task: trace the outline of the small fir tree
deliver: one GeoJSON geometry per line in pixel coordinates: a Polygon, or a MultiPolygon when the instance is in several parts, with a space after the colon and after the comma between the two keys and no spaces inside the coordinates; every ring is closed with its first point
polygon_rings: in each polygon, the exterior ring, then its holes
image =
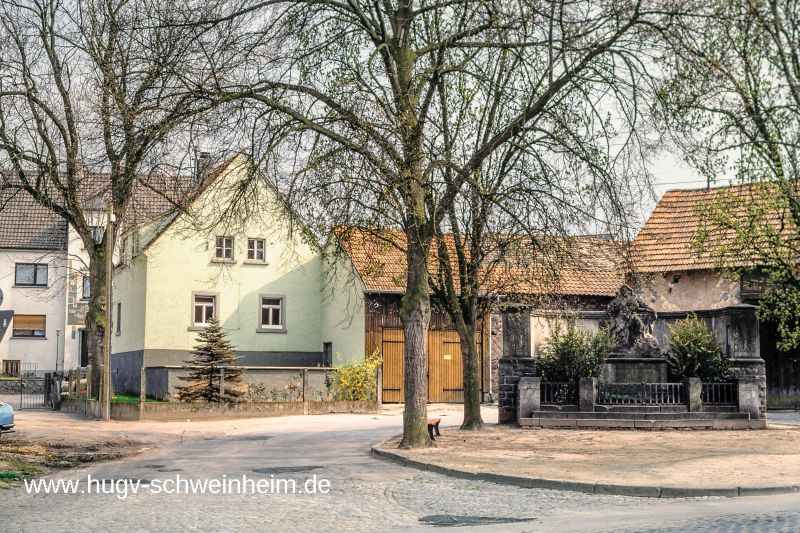
{"type": "Polygon", "coordinates": [[[241,386],[243,369],[232,366],[237,360],[233,345],[227,340],[227,335],[222,329],[218,320],[213,318],[208,321],[207,327],[198,334],[198,343],[191,353],[194,359],[185,361],[189,365],[188,376],[180,378],[190,383],[186,386],[177,388],[177,395],[179,400],[189,402],[193,401],[224,402],[232,403],[237,402],[244,392],[241,386]],[[220,390],[220,383],[221,371],[224,366],[224,394],[220,390]]]}

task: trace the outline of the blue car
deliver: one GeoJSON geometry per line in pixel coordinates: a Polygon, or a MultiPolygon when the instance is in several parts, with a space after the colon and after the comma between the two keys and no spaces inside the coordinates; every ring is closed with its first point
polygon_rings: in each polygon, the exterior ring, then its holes
{"type": "Polygon", "coordinates": [[[0,434],[10,431],[14,426],[14,414],[13,407],[9,404],[0,401],[0,434]]]}

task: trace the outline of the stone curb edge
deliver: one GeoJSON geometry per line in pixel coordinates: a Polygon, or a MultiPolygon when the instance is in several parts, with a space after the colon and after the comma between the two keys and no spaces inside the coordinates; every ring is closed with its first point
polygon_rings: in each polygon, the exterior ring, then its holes
{"type": "Polygon", "coordinates": [[[678,498],[712,496],[731,497],[795,493],[800,492],[800,485],[771,486],[763,487],[703,488],[695,487],[677,487],[576,482],[563,480],[507,475],[484,472],[475,472],[445,467],[407,458],[392,452],[371,447],[372,455],[380,459],[396,463],[402,466],[436,473],[456,478],[483,481],[525,488],[535,488],[599,494],[656,498],[678,498]]]}

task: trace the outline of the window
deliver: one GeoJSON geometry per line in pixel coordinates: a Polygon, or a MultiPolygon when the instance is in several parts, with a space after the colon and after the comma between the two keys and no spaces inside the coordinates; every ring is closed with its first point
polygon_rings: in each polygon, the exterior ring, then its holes
{"type": "Polygon", "coordinates": [[[43,287],[47,286],[48,272],[48,264],[31,264],[19,263],[15,265],[15,285],[22,286],[34,286],[43,287]]]}
{"type": "Polygon", "coordinates": [[[116,315],[115,334],[120,336],[121,332],[121,302],[117,302],[116,311],[116,315]]]}
{"type": "Polygon", "coordinates": [[[216,239],[216,258],[223,260],[233,260],[234,258],[233,237],[222,236],[218,236],[216,239]]]}
{"type": "Polygon", "coordinates": [[[82,285],[81,298],[84,300],[88,300],[91,296],[91,292],[90,277],[85,274],[82,278],[82,285]]]}
{"type": "Polygon", "coordinates": [[[261,319],[260,321],[262,329],[283,329],[283,298],[278,297],[262,296],[261,299],[261,319]]]}
{"type": "Polygon", "coordinates": [[[251,261],[257,261],[261,262],[265,261],[265,239],[248,239],[247,259],[251,261]]]}
{"type": "Polygon", "coordinates": [[[216,297],[212,295],[205,295],[197,294],[194,295],[193,308],[193,325],[196,327],[204,327],[208,323],[209,319],[216,317],[216,297]]]}
{"type": "Polygon", "coordinates": [[[332,343],[330,342],[323,343],[322,364],[324,367],[328,367],[332,366],[332,355],[333,357],[332,343]]]}
{"type": "Polygon", "coordinates": [[[33,337],[44,338],[46,330],[46,315],[14,315],[13,320],[13,324],[12,337],[33,337]]]}
{"type": "Polygon", "coordinates": [[[12,376],[18,376],[20,373],[20,360],[3,360],[3,375],[12,376]]]}
{"type": "Polygon", "coordinates": [[[127,254],[128,246],[128,236],[122,238],[120,249],[121,262],[124,266],[128,261],[128,252],[127,254]]]}

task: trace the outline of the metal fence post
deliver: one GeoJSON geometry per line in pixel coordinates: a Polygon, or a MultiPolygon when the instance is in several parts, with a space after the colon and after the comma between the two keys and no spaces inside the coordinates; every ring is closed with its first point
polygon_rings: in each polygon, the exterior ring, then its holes
{"type": "Polygon", "coordinates": [[[92,399],[92,392],[93,392],[91,388],[93,376],[93,367],[90,363],[87,367],[86,376],[87,374],[87,390],[86,395],[87,399],[92,399]]]}
{"type": "Polygon", "coordinates": [[[376,399],[378,404],[381,405],[383,402],[382,398],[383,386],[383,382],[382,369],[377,367],[376,372],[376,399]]]}

